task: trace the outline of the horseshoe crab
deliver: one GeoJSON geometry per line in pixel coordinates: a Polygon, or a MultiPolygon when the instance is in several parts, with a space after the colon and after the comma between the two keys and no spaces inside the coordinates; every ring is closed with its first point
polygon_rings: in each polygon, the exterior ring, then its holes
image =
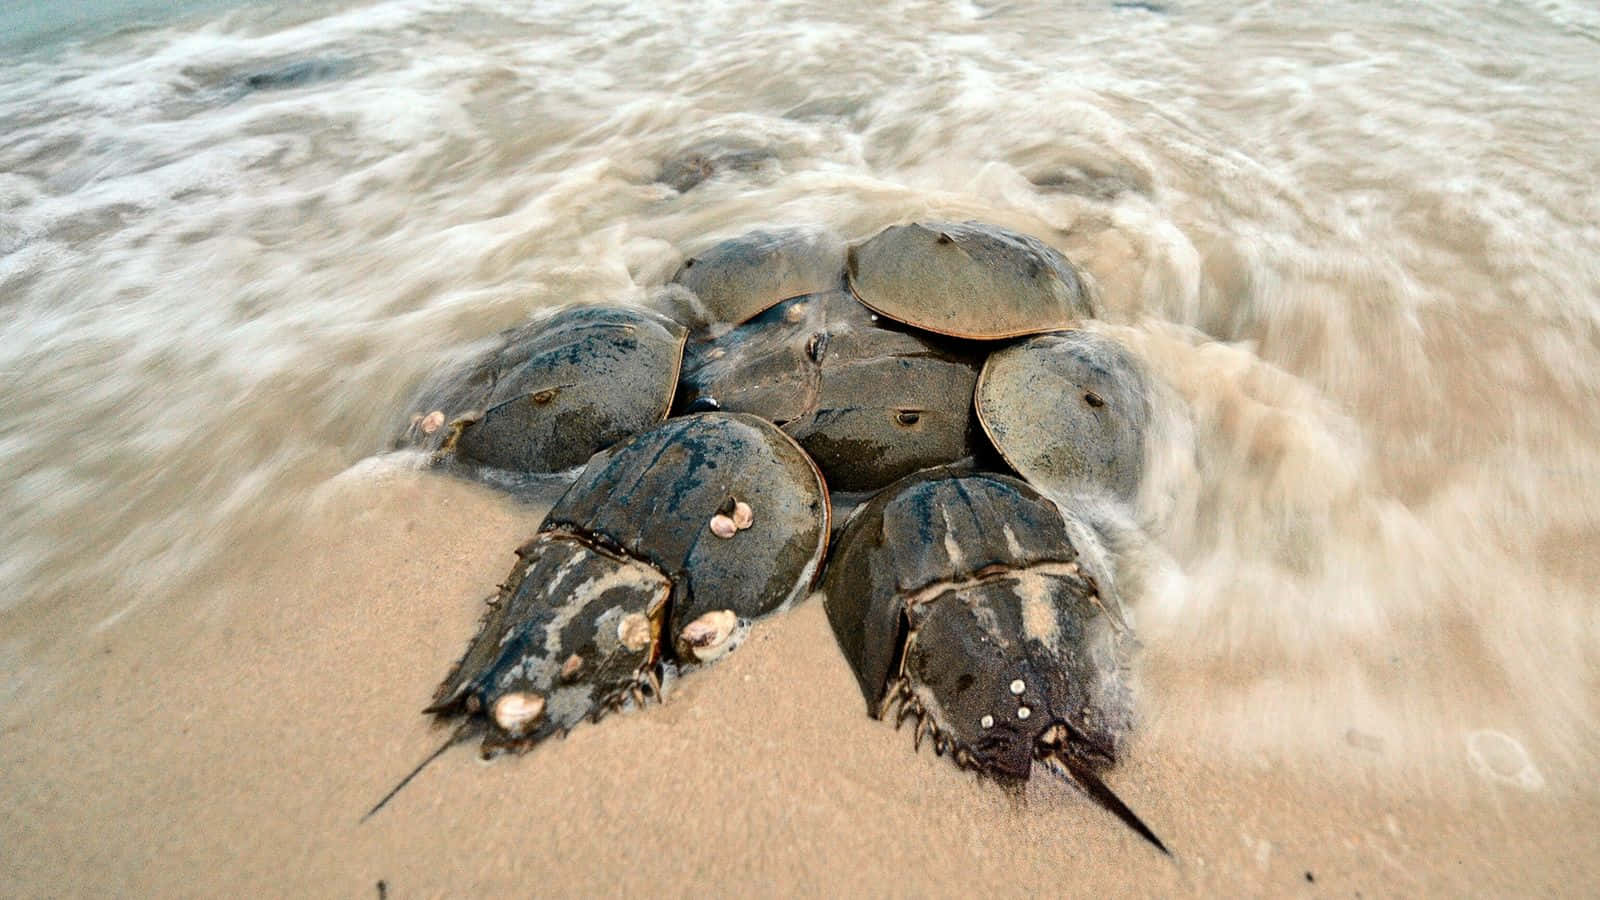
{"type": "Polygon", "coordinates": [[[914,744],[929,736],[938,755],[950,754],[959,765],[1007,782],[1026,780],[1036,760],[1059,769],[1164,852],[1164,844],[1100,781],[1099,772],[1113,765],[1132,725],[1132,711],[1125,673],[1132,637],[1101,600],[1094,577],[1081,564],[1058,507],[1021,481],[993,473],[964,473],[947,467],[915,473],[884,490],[854,515],[839,538],[822,585],[824,605],[841,648],[856,675],[872,718],[916,718],[914,744]]]}
{"type": "Polygon", "coordinates": [[[1139,489],[1149,411],[1143,370],[1112,340],[1074,328],[1095,311],[1090,293],[1070,262],[1037,239],[979,223],[899,225],[847,250],[830,234],[794,230],[745,234],[686,261],[672,281],[695,294],[688,329],[644,311],[591,307],[555,313],[435,392],[437,408],[469,411],[413,421],[451,429],[430,447],[440,463],[546,473],[589,460],[520,557],[475,640],[436,694],[429,713],[465,719],[461,734],[482,732],[484,751],[521,750],[625,703],[660,695],[660,674],[706,663],[735,646],[737,628],[804,595],[817,572],[838,507],[858,503],[827,566],[824,587],[829,621],[875,717],[913,715],[941,754],[1002,781],[1020,782],[1039,763],[1068,777],[1164,852],[1163,844],[1099,779],[1123,748],[1133,717],[1124,669],[1134,641],[1113,591],[1102,590],[1092,532],[1057,505],[1090,492],[1129,502],[1139,489]],[[570,400],[571,431],[550,413],[557,398],[570,400]]]}
{"type": "Polygon", "coordinates": [[[695,315],[684,315],[703,328],[719,324],[724,327],[745,322],[784,300],[840,287],[843,281],[844,242],[831,232],[798,228],[754,231],[718,243],[699,254],[685,259],[671,281],[689,290],[700,303],[695,315]]]}
{"type": "Polygon", "coordinates": [[[837,289],[790,298],[713,340],[692,345],[686,354],[680,397],[681,404],[714,403],[721,408],[752,413],[777,423],[811,454],[836,492],[875,491],[909,472],[979,453],[970,401],[982,358],[970,349],[878,320],[846,291],[837,289]]]}
{"type": "Polygon", "coordinates": [[[414,407],[417,411],[394,443],[430,451],[436,458],[494,483],[497,474],[548,474],[581,466],[595,453],[665,420],[676,388],[687,331],[677,322],[646,310],[609,306],[564,307],[500,336],[499,344],[471,367],[447,374],[423,390],[414,407]]]}
{"type": "MultiPolygon", "coordinates": [[[[527,543],[463,657],[440,685],[427,712],[444,719],[465,717],[457,731],[424,765],[450,746],[481,732],[484,757],[506,750],[522,752],[586,719],[594,721],[628,703],[661,696],[661,677],[714,660],[735,647],[750,621],[793,602],[811,588],[827,545],[829,509],[822,475],[794,441],[763,419],[724,412],[680,417],[592,458],[527,543]]],[[[377,812],[421,766],[372,809],[377,812]]]]}
{"type": "Polygon", "coordinates": [[[1031,483],[1061,495],[1105,490],[1123,502],[1133,501],[1139,485],[1144,455],[1144,436],[1150,424],[1150,393],[1142,369],[1120,345],[1088,332],[1072,331],[1040,335],[990,355],[976,387],[975,408],[984,430],[1009,465],[1031,483]]]}
{"type": "Polygon", "coordinates": [[[935,333],[978,340],[1011,338],[1070,328],[1096,311],[1078,270],[1058,252],[1033,237],[989,225],[970,223],[915,224],[891,227],[850,250],[846,264],[852,290],[862,303],[885,316],[935,333]]]}
{"type": "Polygon", "coordinates": [[[756,172],[774,162],[779,155],[775,150],[751,139],[734,137],[702,141],[673,154],[662,163],[654,179],[671,187],[680,193],[686,192],[723,172],[756,172]]]}

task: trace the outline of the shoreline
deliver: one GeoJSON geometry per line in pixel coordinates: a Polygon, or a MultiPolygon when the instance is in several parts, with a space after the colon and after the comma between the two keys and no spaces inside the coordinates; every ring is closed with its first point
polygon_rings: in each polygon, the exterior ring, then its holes
{"type": "Polygon", "coordinates": [[[83,661],[52,700],[12,720],[0,756],[6,792],[19,799],[0,840],[10,851],[11,885],[20,893],[218,893],[230,890],[375,896],[380,879],[389,897],[496,892],[667,894],[961,893],[1280,894],[1299,889],[1370,894],[1564,893],[1598,874],[1589,839],[1600,812],[1600,794],[1585,788],[1532,791],[1484,782],[1461,791],[1451,780],[1405,793],[1388,778],[1317,772],[1262,759],[1252,765],[1189,750],[1170,726],[1136,737],[1131,755],[1107,780],[1175,851],[1170,861],[1066,784],[1037,776],[1015,797],[927,752],[912,753],[910,733],[868,718],[817,602],[757,624],[744,646],[714,667],[679,682],[665,704],[612,717],[522,755],[478,764],[474,747],[451,748],[366,824],[361,814],[447,735],[418,712],[435,681],[460,652],[530,516],[474,486],[408,472],[340,484],[264,572],[240,578],[225,614],[185,635],[145,614],[83,661]]]}

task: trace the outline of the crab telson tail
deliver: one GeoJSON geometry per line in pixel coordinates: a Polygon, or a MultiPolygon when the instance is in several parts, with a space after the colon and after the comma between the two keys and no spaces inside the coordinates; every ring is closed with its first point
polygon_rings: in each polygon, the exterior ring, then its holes
{"type": "Polygon", "coordinates": [[[450,736],[398,782],[361,818],[360,822],[364,823],[380,810],[420,773],[423,769],[440,757],[446,751],[457,744],[466,742],[477,736],[483,729],[483,720],[479,718],[469,718],[454,730],[450,736]]]}
{"type": "Polygon", "coordinates": [[[1067,775],[1087,793],[1093,800],[1115,816],[1168,857],[1173,857],[1172,853],[1156,835],[1100,778],[1092,769],[1068,758],[1059,755],[1050,757],[1051,769],[1067,775]]]}

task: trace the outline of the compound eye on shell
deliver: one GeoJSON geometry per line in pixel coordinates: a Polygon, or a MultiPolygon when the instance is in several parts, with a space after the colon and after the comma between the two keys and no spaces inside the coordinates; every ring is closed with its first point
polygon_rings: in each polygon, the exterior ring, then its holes
{"type": "Polygon", "coordinates": [[[913,410],[904,410],[897,412],[895,418],[897,424],[907,427],[915,425],[920,421],[920,413],[913,410]]]}
{"type": "Polygon", "coordinates": [[[1105,400],[1096,393],[1092,391],[1086,391],[1083,396],[1084,401],[1090,406],[1094,408],[1100,408],[1105,406],[1105,400]]]}

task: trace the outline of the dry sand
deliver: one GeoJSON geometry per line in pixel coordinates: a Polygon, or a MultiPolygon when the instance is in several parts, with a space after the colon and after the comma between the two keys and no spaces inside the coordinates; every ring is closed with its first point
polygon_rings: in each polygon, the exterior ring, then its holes
{"type": "Polygon", "coordinates": [[[870,720],[817,602],[763,624],[730,659],[679,683],[667,703],[582,728],[525,756],[480,763],[472,746],[451,749],[368,823],[361,814],[446,735],[417,712],[474,630],[483,599],[511,566],[511,550],[538,519],[476,488],[440,478],[406,474],[344,483],[312,508],[295,534],[261,536],[209,590],[155,605],[82,658],[48,704],[13,711],[0,744],[0,781],[9,806],[0,834],[7,895],[270,895],[390,896],[657,894],[1076,895],[1582,896],[1595,890],[1600,802],[1593,787],[1536,790],[1446,777],[1429,784],[1361,761],[1383,751],[1354,740],[1347,768],[1196,756],[1170,722],[1148,734],[1110,781],[1176,851],[1165,859],[1069,787],[1040,777],[1016,798],[911,745],[910,733],[870,720]]]}

